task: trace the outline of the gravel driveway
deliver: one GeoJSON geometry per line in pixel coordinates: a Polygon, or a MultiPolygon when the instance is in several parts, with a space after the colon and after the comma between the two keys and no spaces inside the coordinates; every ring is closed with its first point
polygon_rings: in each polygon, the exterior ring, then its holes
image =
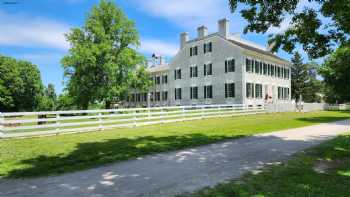
{"type": "Polygon", "coordinates": [[[350,120],[341,121],[294,129],[253,136],[189,149],[161,154],[152,155],[88,170],[65,174],[57,176],[18,180],[10,180],[6,179],[0,180],[0,197],[54,197],[58,196],[71,197],[108,197],[163,196],[172,196],[186,192],[191,192],[207,186],[213,186],[221,182],[238,178],[246,172],[258,169],[264,166],[289,159],[294,153],[315,145],[332,138],[339,134],[350,131],[350,120]]]}

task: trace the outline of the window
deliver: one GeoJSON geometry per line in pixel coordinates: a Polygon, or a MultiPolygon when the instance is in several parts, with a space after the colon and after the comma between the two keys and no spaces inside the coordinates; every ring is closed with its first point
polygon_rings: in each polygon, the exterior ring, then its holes
{"type": "Polygon", "coordinates": [[[149,93],[144,93],[142,94],[143,100],[143,101],[147,101],[147,94],[149,93]]]}
{"type": "Polygon", "coordinates": [[[205,64],[204,67],[204,76],[212,75],[212,64],[211,63],[209,64],[205,64]]]}
{"type": "Polygon", "coordinates": [[[198,67],[197,66],[194,66],[190,67],[190,76],[191,78],[196,77],[198,77],[198,67]]]}
{"type": "Polygon", "coordinates": [[[271,76],[271,65],[269,64],[267,65],[268,69],[268,74],[267,72],[268,76],[271,76]]]}
{"type": "Polygon", "coordinates": [[[258,61],[255,61],[255,73],[258,73],[256,74],[260,73],[260,65],[258,61]]]}
{"type": "Polygon", "coordinates": [[[162,84],[167,84],[168,82],[168,80],[167,75],[163,75],[162,78],[162,84]]]}
{"type": "Polygon", "coordinates": [[[275,77],[278,77],[278,66],[275,65],[274,68],[275,66],[275,72],[274,70],[275,73],[275,77]]]}
{"type": "Polygon", "coordinates": [[[231,98],[235,97],[235,84],[233,83],[226,83],[225,86],[225,98],[231,98]]]}
{"type": "Polygon", "coordinates": [[[182,98],[182,94],[181,96],[182,91],[181,88],[175,88],[175,100],[181,100],[182,98]]]}
{"type": "Polygon", "coordinates": [[[253,61],[247,58],[246,61],[246,72],[253,72],[253,61]]]}
{"type": "Polygon", "coordinates": [[[151,92],[150,97],[150,101],[154,101],[154,92],[151,92]]]}
{"type": "Polygon", "coordinates": [[[167,91],[163,91],[162,94],[162,99],[163,101],[167,101],[168,99],[168,92],[167,91]]]}
{"type": "Polygon", "coordinates": [[[259,62],[259,74],[263,74],[263,63],[261,62],[259,62]]]}
{"type": "Polygon", "coordinates": [[[155,92],[155,101],[160,101],[160,92],[155,92]]]}
{"type": "Polygon", "coordinates": [[[235,72],[235,60],[233,59],[229,59],[231,60],[226,60],[225,63],[225,73],[230,72],[235,72]]]}
{"type": "Polygon", "coordinates": [[[211,42],[209,43],[205,43],[203,49],[204,47],[204,53],[212,52],[212,43],[211,42]]]}
{"type": "Polygon", "coordinates": [[[287,79],[290,79],[290,69],[287,69],[287,79]]]}
{"type": "Polygon", "coordinates": [[[283,100],[288,100],[289,98],[290,90],[289,88],[279,87],[278,88],[278,99],[283,100]]]}
{"type": "Polygon", "coordinates": [[[198,99],[198,87],[190,87],[190,98],[193,99],[198,99]]]}
{"type": "Polygon", "coordinates": [[[265,63],[263,63],[263,74],[266,75],[268,74],[267,64],[265,63]]]}
{"type": "Polygon", "coordinates": [[[181,69],[175,69],[174,72],[174,76],[175,80],[180,79],[181,79],[181,69]]]}
{"type": "Polygon", "coordinates": [[[246,97],[249,98],[253,98],[254,96],[254,84],[252,83],[246,83],[246,97]]]}
{"type": "Polygon", "coordinates": [[[275,74],[275,68],[272,64],[271,66],[271,76],[274,76],[275,74]]]}
{"type": "Polygon", "coordinates": [[[198,55],[198,48],[196,45],[195,47],[191,47],[190,50],[190,56],[194,56],[198,55]]]}
{"type": "Polygon", "coordinates": [[[159,85],[161,81],[161,80],[160,76],[156,76],[155,79],[155,84],[159,85]]]}
{"type": "Polygon", "coordinates": [[[212,85],[208,85],[210,86],[204,86],[204,98],[207,99],[211,99],[213,95],[212,92],[212,85]]]}
{"type": "Polygon", "coordinates": [[[141,95],[142,94],[138,93],[136,95],[136,102],[141,102],[141,95]]]}
{"type": "Polygon", "coordinates": [[[131,102],[135,102],[135,94],[132,94],[131,97],[131,102]]]}
{"type": "Polygon", "coordinates": [[[262,84],[255,84],[255,98],[257,98],[261,99],[262,97],[262,84]]]}

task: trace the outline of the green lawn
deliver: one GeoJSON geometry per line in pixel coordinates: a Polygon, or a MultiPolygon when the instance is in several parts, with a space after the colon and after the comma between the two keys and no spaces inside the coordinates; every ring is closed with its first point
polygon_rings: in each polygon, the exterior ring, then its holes
{"type": "Polygon", "coordinates": [[[350,112],[342,112],[330,111],[328,112],[298,113],[284,113],[253,115],[228,118],[217,118],[160,125],[147,126],[129,129],[117,129],[100,132],[96,132],[27,139],[9,140],[0,140],[0,176],[16,178],[21,177],[41,176],[46,175],[55,174],[85,169],[117,161],[129,159],[148,154],[180,149],[195,146],[207,144],[226,139],[231,139],[259,133],[298,127],[350,118],[350,112]]]}
{"type": "Polygon", "coordinates": [[[350,190],[350,135],[344,135],[328,142],[324,143],[317,147],[308,150],[295,156],[295,158],[287,163],[266,168],[260,173],[256,174],[250,173],[244,176],[241,180],[219,185],[214,188],[205,189],[195,194],[186,195],[189,197],[244,197],[248,196],[263,197],[289,197],[293,196],[298,197],[348,197],[350,190]]]}

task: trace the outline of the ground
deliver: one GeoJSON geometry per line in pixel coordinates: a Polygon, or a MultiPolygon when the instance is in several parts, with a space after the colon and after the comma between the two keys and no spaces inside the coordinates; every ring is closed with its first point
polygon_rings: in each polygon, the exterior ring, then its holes
{"type": "MultiPolygon", "coordinates": [[[[350,120],[344,120],[336,122],[327,123],[255,135],[237,139],[227,140],[211,144],[174,151],[148,155],[129,160],[80,171],[53,176],[47,176],[23,179],[0,179],[0,197],[49,197],[54,196],[77,197],[155,197],[171,197],[187,193],[192,193],[206,187],[213,187],[226,181],[237,180],[248,172],[258,172],[265,167],[286,162],[292,158],[294,154],[350,131],[350,120]]],[[[287,177],[299,179],[291,174],[285,173],[287,177]]],[[[273,187],[273,180],[266,186],[273,187]]],[[[322,167],[323,171],[330,168],[322,167]]],[[[286,184],[290,180],[285,178],[286,184]]],[[[283,186],[283,182],[278,184],[283,186]]]]}
{"type": "Polygon", "coordinates": [[[10,140],[0,140],[0,176],[12,178],[50,175],[80,170],[98,166],[116,161],[125,160],[138,157],[143,155],[192,147],[240,137],[249,136],[254,134],[299,127],[345,119],[350,117],[350,113],[346,112],[334,112],[327,111],[323,112],[301,113],[282,113],[255,115],[227,118],[217,118],[179,123],[175,123],[127,129],[118,129],[100,132],[87,133],[28,139],[10,140]]]}
{"type": "Polygon", "coordinates": [[[296,155],[294,159],[286,163],[266,168],[262,171],[255,171],[244,176],[238,181],[234,181],[219,185],[211,189],[206,189],[191,195],[187,195],[187,197],[214,197],[249,196],[255,196],[260,197],[267,196],[271,197],[275,196],[281,197],[286,196],[309,197],[314,196],[341,197],[349,196],[350,180],[350,134],[340,136],[328,142],[322,144],[314,148],[309,149],[296,155]]]}

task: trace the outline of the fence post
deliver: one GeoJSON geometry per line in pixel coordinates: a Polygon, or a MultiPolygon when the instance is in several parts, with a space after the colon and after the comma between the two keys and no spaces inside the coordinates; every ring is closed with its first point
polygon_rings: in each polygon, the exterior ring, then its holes
{"type": "Polygon", "coordinates": [[[56,129],[57,135],[60,131],[60,114],[58,113],[56,113],[56,129]]]}
{"type": "Polygon", "coordinates": [[[4,117],[0,111],[0,139],[4,137],[2,136],[6,135],[3,133],[4,125],[4,117]]]}
{"type": "Polygon", "coordinates": [[[98,117],[99,115],[99,130],[103,130],[103,125],[102,118],[102,114],[100,111],[98,117]]]}

